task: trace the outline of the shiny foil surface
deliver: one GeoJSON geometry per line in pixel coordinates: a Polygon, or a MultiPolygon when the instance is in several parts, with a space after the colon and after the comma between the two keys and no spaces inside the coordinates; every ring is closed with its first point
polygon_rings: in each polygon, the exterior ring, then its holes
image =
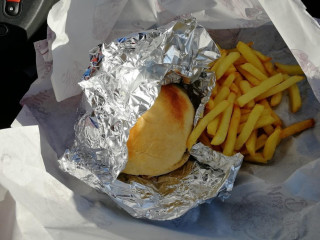
{"type": "Polygon", "coordinates": [[[79,83],[84,93],[84,106],[85,112],[79,119],[75,126],[75,140],[73,146],[65,152],[59,161],[61,169],[80,179],[89,185],[108,194],[122,208],[135,217],[157,220],[168,220],[176,218],[184,214],[190,209],[207,200],[217,196],[226,197],[232,189],[235,178],[242,162],[242,155],[238,154],[232,157],[227,157],[199,143],[194,146],[184,157],[189,158],[188,162],[182,167],[166,175],[149,178],[142,176],[133,176],[120,173],[127,163],[128,153],[126,143],[128,139],[130,130],[134,125],[139,117],[151,107],[158,95],[162,85],[176,83],[184,87],[196,110],[194,125],[202,115],[205,105],[208,101],[214,84],[214,73],[207,71],[208,64],[220,56],[219,50],[205,29],[197,23],[194,18],[177,20],[159,28],[140,33],[135,33],[112,42],[99,45],[90,52],[90,65],[83,75],[83,80],[79,83]]]}

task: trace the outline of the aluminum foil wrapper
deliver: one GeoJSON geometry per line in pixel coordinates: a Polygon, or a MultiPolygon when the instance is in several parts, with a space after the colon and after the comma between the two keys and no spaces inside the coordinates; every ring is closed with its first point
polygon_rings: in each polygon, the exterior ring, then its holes
{"type": "Polygon", "coordinates": [[[242,162],[242,154],[231,157],[227,157],[199,143],[192,148],[190,153],[186,152],[184,157],[190,158],[183,167],[163,176],[148,178],[141,176],[133,176],[120,173],[127,163],[128,153],[126,143],[128,139],[130,130],[141,115],[151,107],[158,95],[162,85],[173,83],[179,84],[185,88],[196,110],[194,125],[202,115],[205,105],[208,101],[215,81],[214,73],[206,71],[208,64],[220,56],[219,50],[205,29],[197,23],[194,18],[173,21],[166,26],[140,33],[135,33],[106,44],[99,45],[90,52],[90,65],[83,76],[83,80],[79,83],[84,93],[85,103],[84,107],[85,111],[75,126],[75,138],[74,145],[59,159],[60,167],[65,171],[85,182],[91,186],[106,193],[125,210],[135,217],[157,220],[167,220],[177,218],[192,208],[203,202],[216,196],[227,197],[233,186],[234,180],[242,162]]]}

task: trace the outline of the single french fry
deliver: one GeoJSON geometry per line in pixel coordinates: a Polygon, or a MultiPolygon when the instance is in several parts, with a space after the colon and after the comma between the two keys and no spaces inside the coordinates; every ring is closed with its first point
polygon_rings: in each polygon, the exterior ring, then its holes
{"type": "MultiPolygon", "coordinates": [[[[262,114],[254,126],[254,129],[262,128],[269,125],[273,124],[276,120],[270,115],[266,114],[262,114]]],[[[240,124],[238,128],[238,132],[239,134],[242,130],[245,124],[245,122],[244,122],[240,124]]]]}
{"type": "Polygon", "coordinates": [[[254,156],[255,154],[256,148],[257,134],[257,130],[254,130],[249,137],[245,144],[246,146],[246,148],[251,156],[254,156]]]}
{"type": "Polygon", "coordinates": [[[229,101],[225,100],[223,100],[218,104],[207,114],[201,119],[199,121],[195,128],[192,131],[188,138],[187,142],[187,146],[188,150],[190,150],[192,146],[196,143],[198,139],[201,134],[206,128],[209,123],[210,122],[226,109],[230,104],[229,101]]]}
{"type": "Polygon", "coordinates": [[[262,153],[256,153],[254,156],[248,155],[244,157],[244,160],[248,162],[259,163],[261,163],[266,164],[267,162],[267,161],[264,157],[262,153]]]}
{"type": "Polygon", "coordinates": [[[278,69],[282,72],[286,73],[290,75],[300,75],[304,74],[304,73],[299,65],[292,65],[282,64],[278,62],[276,62],[275,65],[278,69]]]}
{"type": "Polygon", "coordinates": [[[236,93],[236,94],[240,92],[240,90],[237,86],[236,84],[232,83],[230,86],[230,91],[236,93]]]}
{"type": "Polygon", "coordinates": [[[289,98],[291,112],[295,113],[296,112],[301,108],[301,104],[302,105],[300,92],[297,84],[294,84],[288,88],[289,98]]]}
{"type": "Polygon", "coordinates": [[[272,60],[272,58],[265,55],[260,52],[260,51],[253,49],[253,51],[262,63],[272,60]]]}
{"type": "Polygon", "coordinates": [[[263,134],[259,136],[256,141],[256,146],[255,150],[257,151],[262,148],[265,144],[266,141],[268,137],[266,134],[263,134]]]}
{"type": "Polygon", "coordinates": [[[263,73],[266,75],[268,75],[267,74],[260,60],[259,59],[250,47],[244,43],[240,41],[239,41],[236,47],[241,54],[248,62],[252,64],[256,67],[263,73]]]}
{"type": "Polygon", "coordinates": [[[304,79],[304,77],[300,76],[293,76],[285,80],[279,84],[259,95],[255,100],[258,101],[262,99],[266,98],[284,90],[288,88],[294,84],[304,79]]]}
{"type": "Polygon", "coordinates": [[[242,65],[240,65],[240,69],[241,68],[246,71],[249,72],[249,73],[260,81],[264,81],[264,80],[268,79],[268,76],[262,72],[256,67],[252,64],[250,63],[246,63],[242,65]]]}
{"type": "Polygon", "coordinates": [[[270,104],[273,108],[274,107],[280,104],[282,99],[283,93],[284,92],[279,92],[275,94],[271,97],[270,104]]]}
{"type": "Polygon", "coordinates": [[[238,72],[233,73],[235,74],[235,78],[234,82],[239,88],[239,82],[243,80],[242,75],[238,72]]]}
{"type": "MultiPolygon", "coordinates": [[[[261,116],[260,117],[258,121],[262,121],[260,120],[264,121],[263,118],[268,117],[266,118],[270,117],[271,112],[265,109],[261,116]]],[[[249,113],[243,113],[241,116],[240,123],[242,123],[246,121],[247,121],[251,111],[247,112],[249,113]]]]}
{"type": "Polygon", "coordinates": [[[257,121],[261,115],[264,109],[264,106],[257,103],[251,112],[248,119],[239,135],[236,141],[235,148],[235,150],[240,150],[241,148],[247,140],[254,129],[254,127],[257,121]]]}
{"type": "Polygon", "coordinates": [[[230,104],[226,110],[222,113],[221,120],[218,129],[211,142],[212,145],[219,145],[223,143],[227,135],[227,133],[229,126],[233,109],[233,104],[235,100],[236,96],[236,94],[232,92],[231,92],[227,100],[231,103],[230,104]]]}
{"type": "Polygon", "coordinates": [[[217,69],[226,56],[227,54],[227,52],[225,51],[221,51],[221,57],[215,61],[214,62],[213,66],[211,67],[210,71],[217,71],[217,69]]]}
{"type": "Polygon", "coordinates": [[[216,79],[219,80],[224,74],[231,65],[232,64],[240,57],[240,54],[237,52],[231,52],[221,61],[216,71],[216,79]]]}
{"type": "Polygon", "coordinates": [[[271,125],[267,125],[263,127],[263,128],[266,133],[266,134],[271,135],[274,131],[274,129],[272,125],[270,124],[271,125]]]}
{"type": "Polygon", "coordinates": [[[237,69],[245,78],[246,79],[253,85],[256,86],[260,84],[260,81],[248,72],[242,68],[240,66],[242,65],[238,66],[237,65],[237,69]]]}
{"type": "Polygon", "coordinates": [[[213,103],[214,105],[213,99],[210,98],[207,104],[206,105],[207,110],[208,109],[212,109],[213,107],[213,103]]]}
{"type": "Polygon", "coordinates": [[[267,126],[272,124],[277,120],[275,119],[270,115],[268,114],[263,114],[258,120],[254,127],[254,129],[263,128],[265,126],[267,126]]]}
{"type": "Polygon", "coordinates": [[[282,122],[278,115],[276,114],[270,106],[267,100],[265,99],[264,99],[258,103],[261,104],[265,107],[266,110],[270,111],[271,116],[277,120],[273,123],[276,125],[282,126],[282,122]]]}
{"type": "Polygon", "coordinates": [[[240,57],[233,63],[235,66],[243,64],[247,62],[247,61],[241,54],[240,57]]]}
{"type": "Polygon", "coordinates": [[[231,64],[231,65],[224,74],[226,76],[230,75],[232,73],[236,72],[237,70],[233,64],[231,64]]]}
{"type": "Polygon", "coordinates": [[[270,77],[271,76],[272,76],[278,73],[277,71],[276,73],[273,63],[270,61],[266,61],[268,62],[263,62],[263,64],[266,70],[270,77]]]}
{"type": "MultiPolygon", "coordinates": [[[[238,84],[241,86],[239,86],[241,90],[242,93],[244,94],[248,92],[251,88],[251,87],[248,81],[242,81],[238,84]]],[[[246,105],[247,108],[253,108],[255,104],[254,100],[250,100],[252,101],[249,101],[246,105]]]]}
{"type": "Polygon", "coordinates": [[[213,99],[217,94],[219,90],[220,86],[216,81],[215,86],[212,91],[211,96],[213,99]]]}
{"type": "Polygon", "coordinates": [[[283,79],[286,80],[291,76],[286,73],[282,73],[283,79]]]}
{"type": "MultiPolygon", "coordinates": [[[[263,147],[268,137],[266,134],[264,134],[260,135],[259,137],[257,137],[256,141],[255,152],[256,152],[263,147]]],[[[248,150],[246,148],[244,149],[240,152],[244,155],[245,155],[249,154],[248,150]]]]}
{"type": "Polygon", "coordinates": [[[287,127],[282,130],[281,135],[280,134],[281,139],[288,137],[301,132],[305,130],[314,126],[315,124],[315,123],[314,119],[310,119],[306,120],[303,121],[299,122],[298,122],[287,127]]]}
{"type": "Polygon", "coordinates": [[[239,98],[241,95],[241,91],[239,90],[240,91],[236,93],[237,98],[239,98]]]}
{"type": "Polygon", "coordinates": [[[234,72],[229,75],[228,76],[223,83],[222,86],[230,87],[230,86],[233,82],[235,79],[236,74],[234,72]]]}
{"type": "MultiPolygon", "coordinates": [[[[239,52],[237,48],[233,48],[231,49],[226,50],[229,52],[239,52]]],[[[253,44],[252,40],[251,42],[246,43],[250,48],[253,44]]]]}
{"type": "MultiPolygon", "coordinates": [[[[230,92],[229,88],[225,86],[222,86],[219,91],[215,98],[213,100],[212,106],[214,107],[222,101],[227,98],[230,92]]],[[[211,111],[214,108],[210,108],[211,111]]]]}
{"type": "Polygon", "coordinates": [[[265,143],[264,149],[263,150],[263,154],[264,158],[268,161],[268,160],[272,159],[273,156],[276,149],[276,147],[279,143],[280,139],[281,129],[280,127],[277,127],[273,133],[269,136],[265,143]]]}
{"type": "Polygon", "coordinates": [[[209,123],[207,127],[207,133],[211,136],[213,137],[216,133],[218,128],[221,117],[220,115],[218,116],[209,123]]]}
{"type": "Polygon", "coordinates": [[[220,82],[219,83],[222,87],[227,77],[225,74],[221,79],[218,79],[220,80],[216,82],[220,82]]]}
{"type": "Polygon", "coordinates": [[[250,101],[254,99],[255,99],[258,95],[260,99],[260,96],[278,84],[283,80],[282,75],[283,74],[279,73],[275,75],[260,83],[259,85],[252,88],[246,93],[241,96],[237,99],[237,103],[238,103],[240,107],[242,107],[250,101]]]}
{"type": "Polygon", "coordinates": [[[241,114],[240,123],[243,123],[247,121],[250,114],[250,111],[249,113],[241,114]]]}
{"type": "Polygon", "coordinates": [[[234,149],[235,144],[237,135],[237,131],[240,120],[241,114],[240,108],[238,106],[234,105],[234,107],[231,119],[230,124],[227,135],[227,138],[226,138],[224,147],[223,152],[224,155],[229,156],[233,155],[234,149]]]}
{"type": "Polygon", "coordinates": [[[250,113],[252,110],[252,109],[241,108],[241,115],[244,114],[250,113]]]}
{"type": "Polygon", "coordinates": [[[200,142],[204,144],[204,145],[209,147],[212,148],[212,145],[210,143],[210,139],[208,137],[205,133],[204,131],[200,136],[199,139],[200,142]]]}

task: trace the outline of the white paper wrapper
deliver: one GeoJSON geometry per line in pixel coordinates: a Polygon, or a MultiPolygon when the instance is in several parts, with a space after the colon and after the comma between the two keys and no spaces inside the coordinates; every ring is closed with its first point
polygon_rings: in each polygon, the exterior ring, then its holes
{"type": "Polygon", "coordinates": [[[320,128],[319,103],[313,95],[319,96],[319,65],[320,47],[316,44],[320,33],[319,26],[306,12],[300,1],[252,1],[197,1],[197,4],[184,4],[179,1],[170,2],[164,1],[79,1],[65,0],[58,3],[49,14],[49,26],[54,30],[57,37],[53,44],[51,32],[48,39],[35,44],[37,56],[39,78],[22,101],[25,105],[13,125],[14,129],[0,131],[0,182],[1,186],[0,197],[0,239],[166,239],[317,239],[320,234],[318,219],[320,212],[320,191],[318,185],[320,178],[320,128]],[[224,202],[217,200],[194,209],[178,219],[161,223],[134,219],[119,209],[106,197],[59,170],[56,161],[73,138],[72,128],[76,119],[76,113],[80,98],[77,94],[76,83],[87,67],[89,50],[99,42],[143,29],[147,29],[157,23],[167,23],[178,15],[187,15],[191,13],[206,27],[214,29],[234,28],[228,31],[218,30],[211,31],[218,43],[228,45],[240,39],[254,41],[258,48],[278,61],[294,63],[297,59],[309,79],[300,85],[303,98],[303,110],[295,114],[288,114],[288,98],[284,98],[277,111],[286,124],[311,117],[317,121],[315,128],[283,141],[277,151],[273,162],[267,166],[245,164],[238,175],[231,197],[224,202]],[[287,45],[296,58],[290,57],[290,53],[272,25],[240,31],[236,28],[256,27],[269,21],[268,17],[272,20],[287,45]],[[50,51],[46,53],[46,49],[50,49],[51,43],[53,51],[51,59],[50,51]],[[103,15],[104,10],[115,14],[103,15]],[[50,67],[53,58],[53,76],[50,67]],[[21,127],[27,125],[39,126],[21,127]]]}

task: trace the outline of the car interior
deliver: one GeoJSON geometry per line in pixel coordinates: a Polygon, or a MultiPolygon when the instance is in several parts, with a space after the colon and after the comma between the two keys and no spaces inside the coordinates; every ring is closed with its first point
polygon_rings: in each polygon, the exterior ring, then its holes
{"type": "MultiPolygon", "coordinates": [[[[34,46],[33,43],[46,38],[47,26],[46,18],[51,7],[59,0],[34,0],[30,1],[24,0],[2,0],[0,6],[0,54],[1,58],[0,62],[1,78],[1,92],[0,96],[1,108],[0,129],[9,128],[12,122],[22,108],[19,102],[32,83],[37,77],[34,46]]],[[[320,17],[320,15],[310,1],[303,1],[309,13],[314,17],[320,17]]]]}
{"type": "Polygon", "coordinates": [[[46,20],[49,11],[53,5],[58,0],[34,0],[30,1],[16,0],[2,0],[0,6],[0,39],[1,73],[2,91],[0,97],[2,113],[1,112],[0,129],[8,128],[21,109],[19,102],[28,89],[31,84],[37,77],[34,46],[33,43],[46,38],[47,26],[46,20]]]}

